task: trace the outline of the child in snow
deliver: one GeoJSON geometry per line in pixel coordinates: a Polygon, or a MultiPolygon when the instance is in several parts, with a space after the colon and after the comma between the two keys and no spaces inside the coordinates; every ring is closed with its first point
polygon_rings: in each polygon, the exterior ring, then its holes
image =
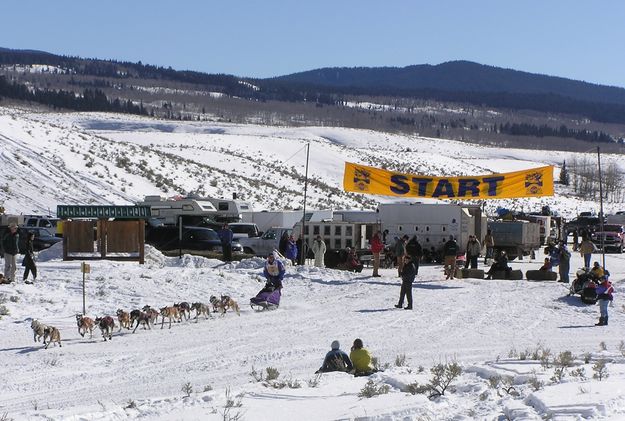
{"type": "Polygon", "coordinates": [[[599,305],[600,309],[600,317],[599,321],[595,326],[608,326],[608,306],[609,302],[613,300],[613,294],[614,290],[611,283],[608,278],[608,274],[604,274],[601,279],[601,283],[596,287],[596,291],[599,305]]]}

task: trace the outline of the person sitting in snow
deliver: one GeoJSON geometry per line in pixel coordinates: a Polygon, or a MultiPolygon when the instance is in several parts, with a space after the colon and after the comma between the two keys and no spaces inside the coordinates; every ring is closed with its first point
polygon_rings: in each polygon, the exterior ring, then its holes
{"type": "Polygon", "coordinates": [[[551,261],[549,257],[544,258],[544,262],[543,266],[541,266],[539,270],[542,271],[552,271],[552,266],[551,261]]]}
{"type": "Polygon", "coordinates": [[[495,258],[495,262],[491,266],[491,267],[487,273],[487,279],[492,279],[494,272],[501,271],[505,272],[506,279],[508,278],[510,273],[512,269],[508,265],[508,260],[506,252],[502,250],[495,258]]]}
{"type": "Polygon", "coordinates": [[[331,344],[331,350],[326,355],[323,362],[322,367],[317,370],[316,373],[320,373],[331,372],[335,371],[348,372],[352,370],[353,366],[351,361],[349,357],[344,351],[340,350],[340,346],[339,341],[335,340],[331,344]]]}
{"type": "Polygon", "coordinates": [[[370,352],[364,348],[363,343],[361,339],[356,338],[353,343],[350,354],[350,358],[352,362],[355,376],[368,376],[378,371],[372,366],[372,358],[370,352]]]}
{"type": "Polygon", "coordinates": [[[264,289],[261,291],[271,292],[277,289],[282,289],[282,281],[284,277],[285,273],[285,269],[283,263],[275,258],[274,254],[272,253],[268,255],[267,260],[265,264],[263,273],[267,280],[264,289]]]}

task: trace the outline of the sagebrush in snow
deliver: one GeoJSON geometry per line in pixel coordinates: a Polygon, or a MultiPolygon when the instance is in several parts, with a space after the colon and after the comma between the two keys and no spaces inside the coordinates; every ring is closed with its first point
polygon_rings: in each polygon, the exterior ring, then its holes
{"type": "Polygon", "coordinates": [[[359,397],[371,398],[372,397],[384,394],[387,394],[390,390],[390,386],[386,384],[381,385],[377,386],[373,380],[368,380],[368,381],[358,394],[359,397]]]}
{"type": "Polygon", "coordinates": [[[604,379],[609,377],[609,375],[607,369],[607,360],[603,359],[599,360],[594,364],[592,368],[594,372],[593,377],[594,378],[600,381],[604,379]]]}
{"type": "Polygon", "coordinates": [[[452,382],[462,374],[462,369],[457,362],[453,362],[444,364],[440,363],[431,368],[431,372],[433,376],[427,384],[421,385],[417,383],[409,384],[407,387],[407,391],[412,394],[428,394],[429,399],[444,395],[445,391],[447,391],[452,382]]]}

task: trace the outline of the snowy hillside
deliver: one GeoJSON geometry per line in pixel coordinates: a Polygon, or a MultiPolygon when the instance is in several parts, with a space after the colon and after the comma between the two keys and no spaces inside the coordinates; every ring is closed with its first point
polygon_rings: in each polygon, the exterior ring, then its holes
{"type": "MultiPolygon", "coordinates": [[[[435,175],[462,175],[509,171],[548,164],[559,166],[563,161],[584,155],[563,152],[492,148],[454,141],[397,135],[363,130],[318,127],[290,128],[214,123],[172,122],[132,116],[95,113],[35,113],[0,107],[0,154],[2,173],[0,184],[0,201],[9,212],[26,213],[35,212],[54,213],[57,204],[66,203],[132,203],[149,194],[175,195],[194,192],[219,197],[231,197],[233,192],[252,202],[256,210],[302,206],[306,153],[305,146],[310,141],[309,208],[374,208],[376,201],[387,201],[395,199],[346,193],[342,189],[343,163],[349,161],[403,171],[435,175]]],[[[567,197],[567,191],[557,186],[557,196],[553,198],[487,202],[488,207],[502,206],[528,211],[539,210],[544,203],[568,216],[597,208],[596,203],[567,197]]],[[[625,170],[625,162],[618,156],[604,155],[604,163],[615,162],[625,170]]],[[[621,208],[622,204],[607,204],[607,211],[621,208]]]]}

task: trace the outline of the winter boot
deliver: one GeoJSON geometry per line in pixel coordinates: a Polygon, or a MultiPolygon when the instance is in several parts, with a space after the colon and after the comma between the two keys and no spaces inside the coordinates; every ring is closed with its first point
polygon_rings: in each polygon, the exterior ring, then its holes
{"type": "Polygon", "coordinates": [[[596,326],[603,326],[604,324],[604,317],[600,317],[599,320],[599,322],[594,325],[596,326]]]}
{"type": "Polygon", "coordinates": [[[604,317],[604,325],[607,326],[608,324],[608,316],[604,317]]]}

